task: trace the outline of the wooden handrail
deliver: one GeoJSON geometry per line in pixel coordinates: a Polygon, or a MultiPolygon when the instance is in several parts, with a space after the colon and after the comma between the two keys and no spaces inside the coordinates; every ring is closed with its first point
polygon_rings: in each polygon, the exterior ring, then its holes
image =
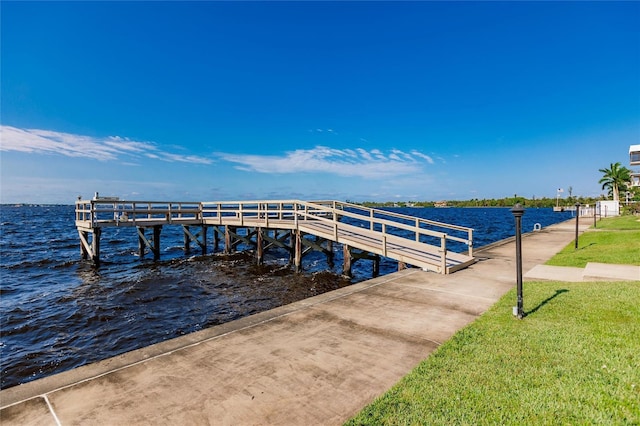
{"type": "Polygon", "coordinates": [[[334,230],[334,239],[338,238],[338,230],[355,227],[362,231],[360,227],[342,222],[342,218],[349,218],[367,224],[366,229],[374,235],[381,236],[383,242],[382,252],[386,254],[390,241],[402,241],[404,245],[413,240],[419,245],[421,236],[441,239],[440,248],[444,264],[446,264],[447,240],[466,244],[469,249],[469,255],[472,256],[473,238],[473,229],[415,217],[385,210],[371,208],[345,202],[335,201],[265,200],[201,202],[187,201],[175,202],[155,201],[99,200],[77,200],[76,205],[76,221],[97,226],[101,223],[117,221],[124,215],[134,224],[146,216],[146,219],[160,219],[165,218],[170,222],[175,219],[190,219],[209,222],[217,220],[218,224],[223,224],[224,218],[238,220],[240,225],[262,223],[266,228],[272,220],[293,220],[297,228],[299,222],[312,220],[330,224],[334,230]],[[438,227],[460,232],[466,232],[466,238],[452,235],[448,233],[425,228],[425,226],[438,227]],[[400,230],[410,232],[412,238],[396,234],[400,230]],[[99,216],[113,214],[113,220],[100,218],[99,216]]]}
{"type": "Polygon", "coordinates": [[[375,224],[390,226],[413,232],[417,234],[437,237],[446,234],[448,239],[467,244],[470,240],[423,228],[418,225],[426,224],[459,231],[466,231],[471,236],[473,229],[414,217],[384,210],[369,208],[349,203],[336,201],[306,202],[297,200],[257,201],[196,202],[190,201],[173,202],[159,201],[137,201],[119,200],[115,201],[87,200],[76,201],[76,214],[106,213],[115,211],[148,215],[174,213],[179,211],[183,214],[190,213],[202,215],[216,212],[216,216],[225,213],[234,213],[240,218],[245,218],[248,214],[257,215],[263,213],[269,215],[273,213],[283,218],[287,212],[294,212],[294,208],[287,208],[295,205],[304,206],[305,217],[318,216],[307,212],[313,211],[335,216],[337,221],[342,217],[349,217],[353,219],[369,222],[371,230],[375,224]],[[376,214],[410,221],[416,221],[416,225],[412,225],[374,216],[376,214]],[[367,216],[344,210],[345,207],[368,212],[367,216]],[[138,208],[142,204],[146,204],[148,208],[138,208]],[[183,205],[194,206],[190,208],[182,208],[183,205]],[[87,204],[91,206],[90,211],[86,209],[87,204]],[[215,204],[215,209],[210,208],[215,204]],[[330,208],[327,204],[332,204],[330,208]]]}

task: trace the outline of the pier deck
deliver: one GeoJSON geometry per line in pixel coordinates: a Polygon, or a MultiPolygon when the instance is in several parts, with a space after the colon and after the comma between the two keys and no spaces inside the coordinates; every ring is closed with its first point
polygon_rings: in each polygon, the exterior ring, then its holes
{"type": "MultiPolygon", "coordinates": [[[[388,389],[458,330],[475,319],[515,284],[515,245],[512,240],[478,250],[479,262],[452,275],[441,275],[410,269],[350,286],[289,305],[168,341],[0,392],[0,418],[3,425],[44,424],[91,424],[95,425],[134,424],[144,425],[173,424],[260,425],[264,424],[339,425],[388,389]]],[[[523,271],[544,262],[574,238],[574,223],[570,221],[523,236],[523,271]]]]}
{"type": "Polygon", "coordinates": [[[181,225],[185,228],[185,241],[195,240],[206,252],[206,233],[208,227],[215,227],[214,238],[224,233],[226,250],[230,250],[233,245],[233,238],[240,238],[235,232],[236,227],[247,229],[243,242],[251,242],[261,254],[263,232],[271,230],[286,230],[292,232],[287,245],[297,266],[299,266],[305,241],[301,242],[306,234],[346,246],[347,257],[350,249],[357,249],[375,256],[382,256],[396,260],[402,264],[412,265],[430,271],[447,274],[466,267],[475,262],[473,255],[473,229],[429,220],[384,210],[368,208],[352,204],[335,201],[315,201],[283,200],[228,202],[191,202],[127,201],[115,199],[96,199],[76,201],[76,225],[80,238],[83,257],[90,258],[99,264],[100,252],[100,238],[102,229],[112,227],[137,227],[140,241],[140,255],[144,255],[145,247],[154,252],[154,257],[159,258],[160,231],[162,226],[181,225]],[[188,231],[190,226],[202,226],[201,240],[188,231]],[[451,250],[452,242],[465,248],[460,254],[451,250]],[[153,229],[153,237],[147,238],[144,231],[147,227],[153,229]]]}

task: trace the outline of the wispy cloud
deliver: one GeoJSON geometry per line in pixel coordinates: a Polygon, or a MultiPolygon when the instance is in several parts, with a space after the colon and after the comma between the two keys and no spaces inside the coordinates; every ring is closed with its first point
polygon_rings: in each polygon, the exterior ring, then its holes
{"type": "Polygon", "coordinates": [[[117,136],[110,136],[102,138],[38,129],[24,129],[2,125],[0,129],[0,151],[16,151],[37,154],[57,154],[72,157],[88,158],[101,161],[130,160],[134,158],[148,158],[172,162],[183,162],[201,164],[210,164],[214,161],[209,158],[192,155],[185,155],[168,152],[161,149],[154,143],[137,141],[117,136]]]}
{"type": "Polygon", "coordinates": [[[315,128],[317,129],[310,129],[309,132],[314,133],[323,133],[336,135],[338,134],[335,130],[331,128],[325,129],[319,128],[315,128]]]}
{"type": "Polygon", "coordinates": [[[310,149],[301,149],[289,152],[282,155],[250,155],[219,153],[219,157],[224,160],[236,164],[236,168],[240,170],[273,174],[280,173],[325,173],[343,176],[354,176],[366,178],[384,178],[403,175],[421,173],[426,163],[432,164],[433,160],[428,156],[416,150],[409,152],[394,149],[386,153],[378,149],[366,150],[362,148],[348,149],[338,149],[320,146],[310,149]]]}
{"type": "Polygon", "coordinates": [[[435,161],[431,157],[416,150],[412,150],[411,153],[411,155],[416,157],[421,158],[431,164],[435,163],[433,162],[435,161]]]}
{"type": "Polygon", "coordinates": [[[161,153],[160,158],[162,160],[172,162],[181,162],[199,164],[211,164],[213,161],[207,158],[193,155],[184,155],[168,153],[161,153]]]}

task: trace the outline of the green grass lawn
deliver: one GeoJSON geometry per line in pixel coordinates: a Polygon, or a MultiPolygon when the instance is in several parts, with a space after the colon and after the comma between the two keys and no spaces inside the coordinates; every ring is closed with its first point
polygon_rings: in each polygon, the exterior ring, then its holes
{"type": "Polygon", "coordinates": [[[516,320],[510,311],[516,298],[515,291],[511,291],[476,321],[456,334],[388,392],[346,424],[350,425],[505,424],[640,424],[640,290],[640,282],[606,282],[576,283],[537,282],[525,284],[525,320],[516,320]]]}
{"type": "MultiPolygon", "coordinates": [[[[640,424],[640,282],[595,282],[575,283],[553,282],[526,282],[524,286],[525,318],[519,321],[513,317],[512,310],[516,297],[514,288],[477,320],[454,335],[388,392],[349,421],[347,425],[414,425],[447,424],[487,425],[502,424],[640,424]]],[[[611,246],[598,239],[593,253],[599,263],[611,246]]],[[[629,237],[629,229],[619,230],[624,221],[608,224],[604,220],[597,225],[629,237]]],[[[613,256],[613,263],[624,263],[623,259],[613,256]]]]}
{"type": "Polygon", "coordinates": [[[640,265],[640,218],[633,216],[623,216],[615,218],[609,218],[599,221],[596,228],[588,231],[579,236],[579,242],[577,251],[573,242],[568,245],[559,253],[547,262],[548,265],[559,266],[585,267],[588,262],[629,264],[640,265]]]}
{"type": "Polygon", "coordinates": [[[623,216],[609,218],[605,218],[598,221],[596,225],[596,229],[615,230],[640,230],[640,217],[631,215],[623,216]]]}

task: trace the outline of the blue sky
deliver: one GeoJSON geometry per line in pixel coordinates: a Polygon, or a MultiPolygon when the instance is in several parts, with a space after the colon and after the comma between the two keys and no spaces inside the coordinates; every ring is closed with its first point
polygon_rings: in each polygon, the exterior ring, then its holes
{"type": "Polygon", "coordinates": [[[617,161],[628,167],[628,145],[640,143],[640,2],[405,2],[1,2],[1,202],[72,203],[79,194],[88,199],[94,192],[134,200],[237,200],[279,198],[397,201],[486,198],[513,196],[555,197],[557,188],[572,189],[574,195],[600,196],[599,169],[617,161]]]}

